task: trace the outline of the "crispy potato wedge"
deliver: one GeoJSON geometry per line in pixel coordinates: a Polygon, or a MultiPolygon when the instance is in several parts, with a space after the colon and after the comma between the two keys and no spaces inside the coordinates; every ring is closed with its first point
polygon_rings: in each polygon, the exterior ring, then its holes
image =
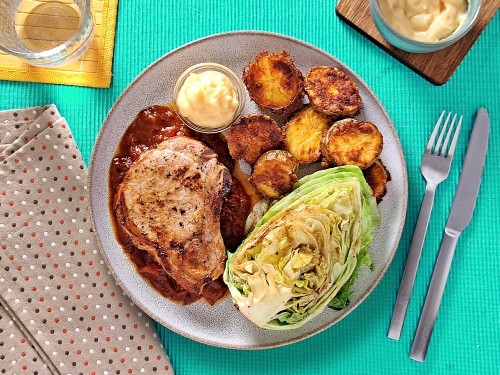
{"type": "Polygon", "coordinates": [[[302,74],[296,67],[287,52],[283,51],[279,53],[274,53],[262,52],[251,62],[243,69],[243,80],[248,90],[250,98],[262,109],[267,109],[278,115],[287,115],[298,109],[303,105],[302,100],[304,93],[303,87],[304,83],[304,79],[302,74]]]}
{"type": "Polygon", "coordinates": [[[330,118],[326,117],[315,110],[312,106],[308,105],[299,111],[295,113],[282,129],[282,140],[285,147],[296,160],[301,164],[312,163],[320,159],[321,155],[320,146],[322,138],[333,122],[330,118]]]}
{"type": "Polygon", "coordinates": [[[230,127],[225,135],[229,151],[231,155],[234,159],[241,159],[250,164],[254,164],[263,153],[269,150],[280,147],[281,141],[281,131],[279,126],[276,121],[267,115],[257,114],[253,114],[244,117],[230,127]]]}
{"type": "Polygon", "coordinates": [[[317,66],[310,69],[305,79],[305,90],[311,103],[316,110],[328,116],[337,118],[357,115],[356,114],[361,110],[362,102],[358,89],[356,85],[347,74],[337,68],[325,66],[317,66]]]}
{"type": "Polygon", "coordinates": [[[322,165],[327,166],[333,164],[337,166],[344,165],[355,165],[363,169],[369,167],[381,153],[383,145],[383,137],[375,125],[368,121],[362,121],[350,118],[336,121],[326,133],[321,143],[321,151],[323,156],[322,165]]]}
{"type": "Polygon", "coordinates": [[[257,161],[254,166],[250,179],[251,182],[262,195],[269,198],[276,199],[291,191],[295,182],[299,179],[296,174],[299,165],[297,161],[293,158],[291,154],[283,150],[272,150],[263,154],[257,161]]]}
{"type": "Polygon", "coordinates": [[[386,186],[387,182],[391,180],[390,174],[380,159],[377,159],[371,166],[363,170],[363,173],[368,184],[369,184],[378,203],[380,203],[382,199],[385,195],[387,191],[386,186]]]}

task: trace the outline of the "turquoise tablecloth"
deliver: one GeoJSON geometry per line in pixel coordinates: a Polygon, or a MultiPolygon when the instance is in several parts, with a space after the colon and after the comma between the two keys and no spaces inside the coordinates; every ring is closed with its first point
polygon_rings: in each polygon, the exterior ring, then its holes
{"type": "Polygon", "coordinates": [[[338,324],[311,338],[285,347],[259,351],[237,351],[211,347],[189,340],[161,327],[159,331],[177,374],[396,374],[411,373],[500,374],[500,210],[498,189],[500,178],[500,135],[498,131],[500,116],[500,17],[493,19],[449,82],[441,87],[434,86],[398,62],[338,19],[334,12],[336,1],[235,1],[170,1],[122,0],[119,5],[112,87],[106,90],[31,83],[0,82],[0,110],[55,103],[70,125],[85,160],[89,161],[95,138],[107,113],[120,93],[142,70],[159,57],[189,41],[223,31],[255,29],[276,32],[306,41],[336,56],[359,74],[378,96],[392,118],[401,139],[407,162],[410,192],[406,225],[397,254],[385,277],[365,302],[338,324]],[[431,273],[462,162],[473,115],[479,105],[488,108],[492,120],[490,146],[478,204],[472,222],[460,240],[426,361],[422,364],[409,359],[408,354],[431,273]],[[464,114],[466,121],[449,178],[439,188],[421,263],[401,341],[389,340],[386,335],[415,222],[424,190],[424,183],[419,172],[420,159],[430,129],[442,108],[464,114]]]}

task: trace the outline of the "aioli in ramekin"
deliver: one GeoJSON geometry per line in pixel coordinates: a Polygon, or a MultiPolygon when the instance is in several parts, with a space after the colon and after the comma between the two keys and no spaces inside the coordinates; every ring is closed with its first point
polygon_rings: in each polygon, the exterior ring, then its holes
{"type": "Polygon", "coordinates": [[[229,68],[213,63],[202,63],[187,69],[180,77],[174,90],[174,96],[177,112],[186,125],[197,131],[211,133],[223,131],[239,117],[244,105],[245,97],[242,81],[229,68]]]}
{"type": "Polygon", "coordinates": [[[468,6],[468,0],[378,0],[379,5],[382,15],[388,24],[397,32],[408,38],[418,41],[425,42],[435,42],[446,38],[453,34],[463,23],[467,16],[468,6]]]}

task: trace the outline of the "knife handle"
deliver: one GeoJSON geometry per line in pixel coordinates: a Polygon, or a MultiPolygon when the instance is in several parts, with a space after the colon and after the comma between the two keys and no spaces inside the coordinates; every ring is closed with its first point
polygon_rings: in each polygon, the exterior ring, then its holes
{"type": "Polygon", "coordinates": [[[438,255],[422,311],[411,350],[410,357],[415,360],[423,362],[425,358],[442,298],[458,240],[460,233],[446,228],[443,237],[438,255]]]}
{"type": "Polygon", "coordinates": [[[388,334],[388,337],[397,340],[399,340],[415,280],[425,238],[434,201],[436,186],[428,185],[423,199],[420,211],[415,228],[407,259],[398,294],[388,334]]]}

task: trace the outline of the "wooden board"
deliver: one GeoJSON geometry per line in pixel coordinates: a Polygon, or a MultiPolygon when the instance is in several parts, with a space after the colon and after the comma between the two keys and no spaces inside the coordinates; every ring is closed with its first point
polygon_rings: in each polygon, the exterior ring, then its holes
{"type": "Polygon", "coordinates": [[[378,31],[370,15],[369,1],[339,0],[337,5],[336,10],[338,16],[404,64],[406,65],[435,85],[442,85],[448,81],[481,33],[493,17],[500,5],[500,0],[484,0],[476,23],[466,36],[458,42],[451,46],[439,51],[421,54],[405,52],[388,44],[378,31]]]}

